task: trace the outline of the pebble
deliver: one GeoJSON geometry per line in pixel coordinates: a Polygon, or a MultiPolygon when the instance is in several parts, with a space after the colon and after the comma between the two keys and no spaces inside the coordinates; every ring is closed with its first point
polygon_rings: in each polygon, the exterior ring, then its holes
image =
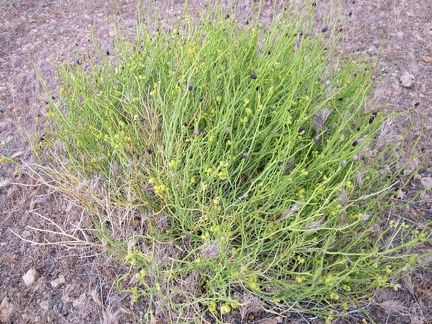
{"type": "Polygon", "coordinates": [[[406,88],[411,88],[413,86],[414,82],[414,76],[412,74],[406,73],[400,77],[400,81],[402,86],[406,88]]]}
{"type": "Polygon", "coordinates": [[[36,269],[32,268],[28,270],[26,274],[22,277],[24,282],[27,287],[34,285],[39,276],[38,272],[36,269]]]}
{"type": "Polygon", "coordinates": [[[45,311],[47,311],[49,308],[49,301],[47,300],[41,300],[39,303],[40,308],[45,311]]]}
{"type": "Polygon", "coordinates": [[[66,283],[64,275],[60,275],[58,278],[52,281],[51,282],[51,286],[55,288],[57,288],[66,283]]]}
{"type": "Polygon", "coordinates": [[[367,49],[366,53],[371,56],[372,56],[372,57],[377,55],[378,54],[377,49],[375,46],[372,46],[368,49],[367,49]]]}
{"type": "Polygon", "coordinates": [[[421,58],[423,62],[428,63],[432,62],[432,56],[424,55],[426,56],[422,56],[421,58]]]}
{"type": "Polygon", "coordinates": [[[422,185],[427,189],[428,189],[432,188],[432,177],[422,177],[421,180],[420,179],[422,185]]]}

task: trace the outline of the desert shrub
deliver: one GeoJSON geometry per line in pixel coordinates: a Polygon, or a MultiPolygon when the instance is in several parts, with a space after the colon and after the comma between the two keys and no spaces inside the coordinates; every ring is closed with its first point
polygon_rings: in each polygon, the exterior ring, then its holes
{"type": "Polygon", "coordinates": [[[171,321],[192,321],[204,315],[210,321],[220,321],[239,309],[243,315],[250,299],[259,300],[261,307],[273,312],[302,311],[326,318],[339,315],[360,307],[377,288],[398,286],[395,280],[417,265],[418,256],[408,250],[428,237],[427,228],[419,230],[412,224],[386,218],[384,212],[392,202],[395,188],[404,184],[395,152],[404,148],[403,142],[380,143],[380,134],[390,116],[385,116],[375,107],[368,107],[366,98],[372,86],[373,69],[369,65],[334,52],[339,37],[336,24],[318,28],[313,23],[313,12],[283,12],[267,26],[261,26],[258,15],[246,24],[214,6],[195,22],[185,13],[172,29],[140,26],[134,43],[118,38],[114,49],[93,59],[82,59],[82,65],[63,65],[59,67],[61,88],[59,98],[49,100],[47,115],[49,122],[40,156],[45,161],[46,169],[63,189],[82,184],[79,190],[72,190],[88,208],[100,239],[114,256],[130,264],[130,271],[120,278],[121,284],[132,278],[127,289],[136,303],[141,302],[171,321]]]}

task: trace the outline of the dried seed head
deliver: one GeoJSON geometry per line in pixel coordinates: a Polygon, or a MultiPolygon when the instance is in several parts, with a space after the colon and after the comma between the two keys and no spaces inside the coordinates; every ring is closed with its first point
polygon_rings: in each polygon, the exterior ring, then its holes
{"type": "Polygon", "coordinates": [[[282,221],[288,218],[290,218],[295,215],[300,208],[300,204],[296,203],[290,208],[290,209],[283,213],[279,219],[279,221],[282,221]]]}
{"type": "Polygon", "coordinates": [[[321,31],[324,33],[328,31],[329,29],[329,27],[328,26],[324,26],[321,31]]]}
{"type": "Polygon", "coordinates": [[[292,169],[295,163],[295,158],[293,157],[289,159],[285,166],[284,171],[286,174],[290,172],[292,169]]]}
{"type": "Polygon", "coordinates": [[[324,216],[322,217],[316,221],[309,222],[304,228],[305,229],[316,229],[322,226],[324,223],[326,219],[326,217],[324,216]]]}
{"type": "Polygon", "coordinates": [[[381,129],[377,137],[377,146],[378,148],[383,147],[389,144],[390,143],[395,142],[397,141],[399,137],[396,133],[394,124],[394,120],[390,119],[388,119],[382,124],[381,129]]]}
{"type": "Polygon", "coordinates": [[[321,131],[324,129],[324,125],[328,118],[331,112],[328,108],[323,108],[318,111],[317,111],[313,117],[312,122],[312,127],[317,131],[321,131]]]}
{"type": "Polygon", "coordinates": [[[360,188],[361,187],[362,187],[364,183],[364,181],[363,174],[359,171],[357,171],[356,180],[360,188]]]}
{"type": "Polygon", "coordinates": [[[361,220],[364,222],[368,221],[371,217],[373,215],[368,214],[364,214],[361,216],[361,220]]]}
{"type": "Polygon", "coordinates": [[[215,240],[215,241],[211,243],[207,243],[203,245],[201,252],[201,258],[214,258],[218,256],[220,252],[220,245],[218,240],[215,240]]]}
{"type": "Polygon", "coordinates": [[[349,199],[345,189],[344,187],[339,194],[339,200],[342,206],[347,206],[349,202],[349,199]]]}
{"type": "Polygon", "coordinates": [[[188,91],[192,91],[193,89],[193,84],[190,84],[188,87],[188,91]]]}
{"type": "Polygon", "coordinates": [[[257,75],[253,73],[250,75],[251,78],[255,80],[256,78],[257,80],[257,75]]]}
{"type": "Polygon", "coordinates": [[[160,215],[154,219],[154,223],[155,227],[158,231],[163,232],[170,226],[170,224],[168,216],[163,214],[164,215],[160,215]]]}

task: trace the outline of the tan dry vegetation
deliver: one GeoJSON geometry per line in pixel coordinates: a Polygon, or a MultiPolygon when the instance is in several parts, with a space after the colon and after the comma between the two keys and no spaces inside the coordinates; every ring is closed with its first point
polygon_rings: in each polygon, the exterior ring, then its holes
{"type": "MultiPolygon", "coordinates": [[[[52,89],[57,88],[53,63],[76,60],[75,52],[77,48],[86,52],[91,51],[91,25],[100,40],[101,48],[110,50],[114,32],[109,20],[115,17],[121,18],[125,35],[133,35],[136,22],[136,1],[86,1],[2,0],[0,4],[0,123],[1,155],[13,156],[19,164],[0,164],[0,308],[0,323],[120,323],[137,322],[142,308],[131,305],[129,298],[120,295],[114,289],[116,275],[124,270],[90,247],[72,249],[63,245],[37,246],[26,241],[63,240],[68,238],[33,230],[29,227],[55,230],[46,219],[51,219],[61,226],[67,234],[86,239],[78,229],[90,227],[85,210],[72,199],[63,196],[41,182],[31,171],[32,158],[26,136],[38,141],[42,136],[35,120],[44,116],[44,101],[37,98],[42,92],[34,70],[35,66],[52,89]],[[31,269],[36,269],[37,273],[34,284],[27,287],[21,277],[31,269]]],[[[419,175],[398,198],[407,200],[424,187],[425,179],[432,176],[431,152],[432,116],[432,4],[429,0],[389,0],[383,1],[358,0],[344,2],[343,15],[350,17],[339,48],[349,55],[379,58],[376,74],[375,98],[370,106],[382,105],[385,111],[403,111],[415,105],[413,112],[396,124],[388,126],[392,134],[400,134],[403,124],[414,123],[409,138],[412,144],[420,137],[417,149],[418,159],[410,166],[413,171],[419,171],[419,175]],[[412,85],[403,84],[405,75],[413,75],[412,85]]],[[[432,273],[428,267],[401,280],[401,291],[380,291],[369,308],[376,323],[422,323],[432,319],[432,273]]],[[[419,197],[403,211],[393,210],[388,212],[420,222],[431,218],[432,195],[430,191],[419,197]]],[[[160,11],[168,23],[173,16],[181,11],[183,1],[157,1],[160,11]]],[[[251,302],[251,309],[246,310],[231,322],[250,322],[259,320],[262,315],[251,302]]],[[[239,20],[255,1],[239,0],[239,20]]],[[[301,322],[302,317],[293,315],[284,319],[283,323],[301,322]]],[[[354,314],[341,322],[356,323],[360,319],[354,314]]],[[[266,15],[271,14],[272,1],[264,1],[266,15]]],[[[191,1],[193,8],[198,11],[198,1],[191,1]]],[[[202,254],[214,253],[211,246],[202,254]]]]}

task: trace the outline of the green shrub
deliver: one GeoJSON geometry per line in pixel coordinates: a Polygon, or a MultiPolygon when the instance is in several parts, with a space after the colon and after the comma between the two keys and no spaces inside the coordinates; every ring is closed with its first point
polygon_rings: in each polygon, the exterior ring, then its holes
{"type": "Polygon", "coordinates": [[[398,286],[394,281],[417,264],[417,256],[408,254],[407,249],[425,240],[429,234],[397,219],[385,219],[383,212],[391,203],[395,184],[403,186],[394,152],[396,143],[380,143],[380,132],[387,118],[377,111],[367,111],[365,99],[372,85],[370,66],[334,53],[338,38],[335,26],[316,31],[311,14],[283,14],[266,27],[260,25],[258,15],[247,24],[241,23],[215,7],[195,23],[185,14],[171,31],[161,27],[155,31],[142,27],[134,44],[118,39],[115,50],[80,65],[64,65],[59,69],[62,83],[59,99],[50,101],[47,115],[51,131],[47,130],[45,150],[56,153],[57,159],[48,159],[56,173],[56,178],[64,189],[77,181],[99,180],[99,185],[89,186],[82,196],[98,228],[98,235],[116,255],[129,263],[132,269],[120,279],[135,277],[131,293],[135,302],[146,302],[149,308],[157,306],[171,320],[193,321],[204,314],[218,321],[236,308],[247,307],[245,296],[259,297],[265,309],[301,311],[328,318],[359,308],[375,289],[398,286]],[[122,214],[122,208],[135,211],[122,214]]]}

